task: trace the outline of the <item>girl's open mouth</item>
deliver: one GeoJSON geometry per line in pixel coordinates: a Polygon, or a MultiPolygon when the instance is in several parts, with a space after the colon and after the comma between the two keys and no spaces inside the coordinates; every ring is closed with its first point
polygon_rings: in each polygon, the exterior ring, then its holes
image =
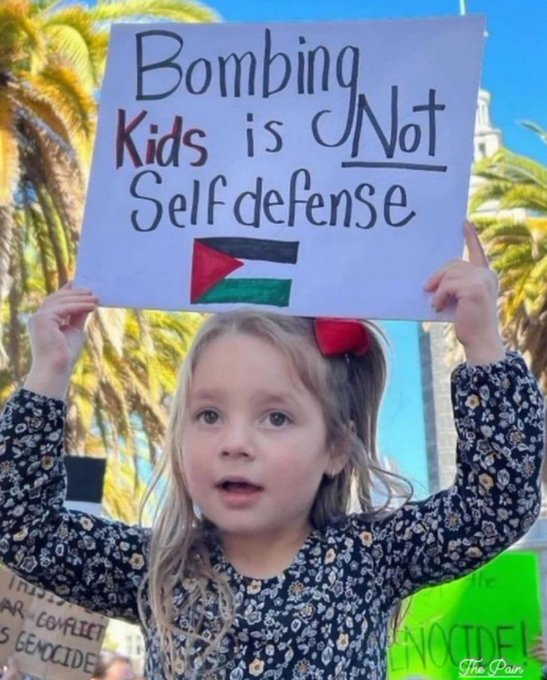
{"type": "Polygon", "coordinates": [[[249,482],[230,481],[226,481],[221,484],[219,488],[225,491],[232,493],[252,493],[258,491],[262,489],[262,487],[253,484],[249,482]]]}
{"type": "Polygon", "coordinates": [[[219,491],[222,499],[225,504],[231,507],[245,507],[255,502],[260,496],[264,488],[250,482],[240,481],[224,481],[216,486],[219,491]]]}

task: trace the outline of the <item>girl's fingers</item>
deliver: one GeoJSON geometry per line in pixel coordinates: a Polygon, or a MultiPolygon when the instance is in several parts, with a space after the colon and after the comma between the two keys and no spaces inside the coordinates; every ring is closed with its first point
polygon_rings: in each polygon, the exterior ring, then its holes
{"type": "Polygon", "coordinates": [[[444,269],[438,271],[430,277],[430,278],[426,283],[424,287],[424,291],[431,292],[435,291],[441,279],[444,274],[444,269]]]}
{"type": "Polygon", "coordinates": [[[455,261],[437,272],[429,281],[430,285],[429,292],[433,293],[431,301],[432,308],[438,312],[443,311],[451,299],[456,297],[469,283],[469,270],[470,264],[462,261],[455,261]]]}
{"type": "Polygon", "coordinates": [[[67,287],[65,286],[57,291],[46,299],[53,299],[58,297],[62,297],[74,295],[75,296],[90,295],[94,295],[94,293],[91,289],[77,288],[67,287]]]}
{"type": "Polygon", "coordinates": [[[98,304],[98,297],[91,293],[76,293],[70,290],[68,291],[61,291],[47,298],[40,307],[41,310],[51,310],[63,308],[71,304],[90,304],[88,303],[98,304]]]}
{"type": "Polygon", "coordinates": [[[479,268],[469,263],[462,262],[463,267],[454,266],[446,269],[437,282],[432,296],[432,307],[437,311],[442,311],[451,299],[457,300],[465,298],[472,299],[476,302],[480,300],[486,301],[491,300],[494,305],[497,294],[497,276],[489,269],[479,268]]]}
{"type": "Polygon", "coordinates": [[[68,323],[74,323],[73,319],[81,317],[85,319],[88,315],[96,309],[97,305],[95,301],[74,301],[61,305],[52,306],[48,308],[39,310],[35,314],[30,317],[29,322],[34,328],[45,328],[52,322],[59,326],[64,326],[68,323]]]}
{"type": "Polygon", "coordinates": [[[95,309],[96,305],[94,302],[74,302],[74,303],[65,305],[59,310],[54,312],[54,315],[62,317],[79,313],[87,312],[95,309]]]}
{"type": "Polygon", "coordinates": [[[88,294],[73,294],[69,293],[67,294],[49,298],[44,302],[43,306],[54,306],[65,305],[70,303],[79,302],[98,302],[98,298],[96,295],[87,293],[88,294]]]}
{"type": "Polygon", "coordinates": [[[443,311],[450,300],[455,297],[455,295],[457,288],[445,280],[437,289],[432,301],[432,306],[437,313],[443,311]]]}
{"type": "Polygon", "coordinates": [[[455,274],[461,269],[462,273],[467,266],[468,268],[468,264],[461,260],[453,260],[433,274],[424,286],[424,291],[429,292],[434,292],[438,287],[443,277],[455,274]]]}
{"type": "Polygon", "coordinates": [[[78,303],[74,303],[65,305],[61,308],[57,309],[51,309],[46,318],[55,318],[60,322],[66,318],[76,314],[86,313],[86,314],[92,311],[96,308],[96,304],[93,302],[84,302],[78,303]]]}
{"type": "Polygon", "coordinates": [[[464,224],[464,228],[465,240],[469,256],[469,262],[475,265],[488,268],[489,266],[489,262],[475,227],[468,220],[464,224]]]}

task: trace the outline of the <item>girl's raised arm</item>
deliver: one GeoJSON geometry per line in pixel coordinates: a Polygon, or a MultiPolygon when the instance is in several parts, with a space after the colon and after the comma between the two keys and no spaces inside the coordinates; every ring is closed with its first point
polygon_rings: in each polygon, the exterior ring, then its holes
{"type": "Polygon", "coordinates": [[[457,470],[454,485],[422,501],[406,503],[387,519],[369,524],[369,543],[373,555],[375,542],[379,543],[381,558],[375,569],[383,575],[386,586],[383,595],[392,604],[424,587],[457,578],[479,567],[513,544],[527,532],[537,517],[541,506],[541,471],[544,441],[543,399],[536,381],[522,358],[515,352],[505,352],[499,334],[496,311],[496,283],[474,229],[467,225],[465,234],[471,261],[451,262],[432,276],[425,288],[433,293],[433,306],[439,310],[444,309],[450,300],[456,301],[455,330],[466,351],[467,362],[456,369],[452,377],[452,399],[457,436],[457,470]]]}
{"type": "Polygon", "coordinates": [[[24,385],[25,389],[53,398],[64,399],[74,366],[81,352],[85,338],[84,326],[88,315],[97,308],[98,298],[89,290],[73,288],[68,284],[48,297],[29,321],[29,328],[32,351],[32,363],[31,370],[24,385]]]}
{"type": "Polygon", "coordinates": [[[33,355],[32,368],[23,389],[18,390],[8,402],[0,418],[0,561],[28,581],[86,608],[110,616],[125,618],[134,622],[139,620],[137,593],[146,568],[145,561],[148,532],[143,529],[105,520],[85,513],[67,511],[63,506],[66,496],[66,471],[64,463],[64,430],[66,405],[63,401],[74,365],[83,347],[85,319],[96,308],[97,298],[91,292],[66,286],[46,299],[29,323],[33,355]]]}

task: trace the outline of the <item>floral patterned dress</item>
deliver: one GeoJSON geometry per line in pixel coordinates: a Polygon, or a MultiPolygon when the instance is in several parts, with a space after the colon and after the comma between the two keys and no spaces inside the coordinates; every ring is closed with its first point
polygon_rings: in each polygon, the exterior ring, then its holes
{"type": "MultiPolygon", "coordinates": [[[[310,534],[290,567],[279,576],[262,580],[242,577],[226,559],[218,542],[210,544],[213,566],[225,574],[235,594],[237,613],[231,632],[224,638],[218,655],[222,669],[186,668],[181,654],[175,661],[173,679],[210,678],[230,680],[265,679],[386,679],[386,647],[388,624],[394,607],[405,597],[426,586],[458,578],[485,563],[520,538],[537,518],[540,507],[540,470],[543,448],[543,399],[522,358],[510,352],[503,361],[480,367],[459,366],[452,377],[452,394],[458,439],[456,483],[423,501],[406,503],[387,519],[374,522],[354,513],[310,534]]],[[[64,403],[23,390],[19,390],[7,404],[0,425],[0,560],[24,578],[93,611],[139,623],[136,594],[147,565],[148,530],[62,509],[66,483],[63,459],[64,403]]],[[[153,629],[147,636],[147,679],[163,680],[157,636],[153,629]]],[[[191,584],[186,579],[175,592],[175,607],[191,584]]],[[[182,649],[184,640],[177,638],[177,649],[182,649]]],[[[178,622],[185,626],[189,622],[181,616],[178,622]]],[[[150,619],[146,602],[143,615],[150,619]]],[[[206,616],[214,622],[214,610],[206,616]]]]}

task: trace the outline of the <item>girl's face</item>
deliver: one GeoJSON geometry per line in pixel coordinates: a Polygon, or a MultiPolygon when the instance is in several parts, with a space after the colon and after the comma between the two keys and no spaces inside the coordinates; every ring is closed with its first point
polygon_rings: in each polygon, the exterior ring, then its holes
{"type": "Polygon", "coordinates": [[[183,432],[184,469],[191,496],[204,515],[223,533],[240,536],[262,536],[266,533],[277,534],[288,528],[309,528],[310,511],[323,475],[340,471],[327,444],[327,432],[321,407],[318,401],[302,384],[289,360],[272,344],[248,334],[227,334],[213,341],[203,352],[195,368],[188,396],[183,432]]]}

